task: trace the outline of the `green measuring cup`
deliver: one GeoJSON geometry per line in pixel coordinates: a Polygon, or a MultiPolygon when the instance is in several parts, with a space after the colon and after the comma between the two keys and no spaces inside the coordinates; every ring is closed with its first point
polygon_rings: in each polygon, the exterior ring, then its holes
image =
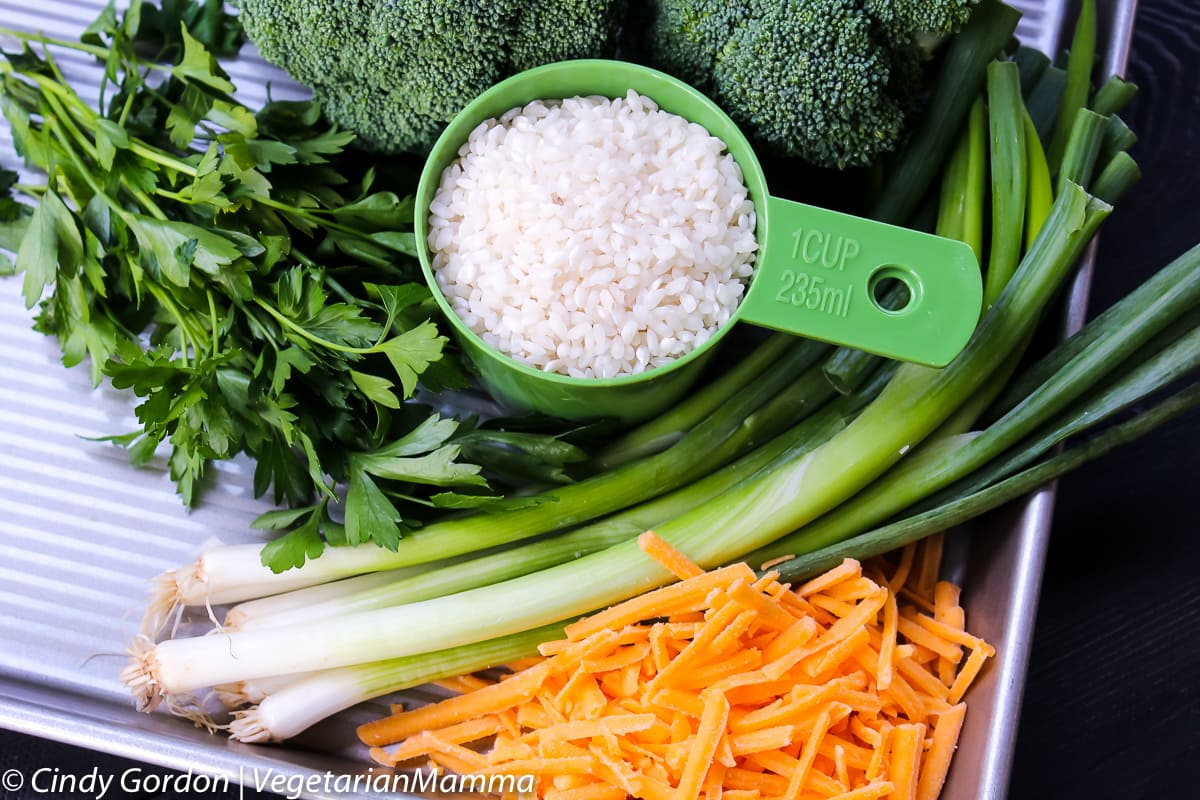
{"type": "Polygon", "coordinates": [[[981,270],[971,248],[967,244],[770,196],[760,163],[738,126],[705,95],[673,77],[635,64],[605,60],[575,60],[538,67],[509,78],[481,94],[451,121],[436,143],[424,167],[418,188],[415,227],[420,262],[427,282],[484,385],[496,399],[516,411],[534,411],[568,419],[615,418],[629,423],[651,416],[674,402],[690,387],[721,340],[739,321],[932,366],[944,366],[963,348],[978,320],[982,299],[981,270]],[[533,101],[582,96],[624,97],[630,89],[655,101],[661,109],[699,124],[724,142],[741,169],[756,211],[758,251],[748,289],[733,317],[700,346],[672,363],[637,374],[605,378],[578,378],[539,370],[488,345],[458,318],[438,286],[427,242],[429,206],[445,169],[456,160],[459,148],[478,124],[533,101]],[[910,300],[901,308],[889,310],[879,305],[882,287],[897,279],[907,287],[910,300]]]}

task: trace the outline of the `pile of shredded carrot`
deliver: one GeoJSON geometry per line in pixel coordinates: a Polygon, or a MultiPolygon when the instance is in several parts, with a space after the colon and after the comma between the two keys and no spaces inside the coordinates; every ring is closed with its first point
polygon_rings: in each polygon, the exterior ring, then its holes
{"type": "Polygon", "coordinates": [[[564,640],[543,644],[540,657],[512,665],[512,672],[495,681],[468,675],[442,683],[461,694],[361,726],[359,733],[379,762],[389,765],[428,763],[461,774],[537,775],[537,795],[548,800],[619,800],[630,795],[651,800],[809,798],[933,800],[941,791],[966,712],[962,697],[994,649],[965,630],[958,586],[936,580],[941,539],[905,548],[896,564],[879,558],[863,566],[853,559],[794,589],[741,564],[705,572],[651,532],[640,538],[642,548],[681,580],[566,626],[564,640]]]}

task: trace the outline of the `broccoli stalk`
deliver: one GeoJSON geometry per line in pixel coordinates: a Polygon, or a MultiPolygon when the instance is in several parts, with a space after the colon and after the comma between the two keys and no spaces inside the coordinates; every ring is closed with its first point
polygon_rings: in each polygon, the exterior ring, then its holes
{"type": "Polygon", "coordinates": [[[300,0],[239,0],[244,30],[266,59],[285,69],[293,78],[311,87],[330,120],[358,135],[358,144],[376,152],[427,152],[450,119],[477,95],[503,78],[531,67],[560,60],[611,55],[625,0],[300,0]]]}

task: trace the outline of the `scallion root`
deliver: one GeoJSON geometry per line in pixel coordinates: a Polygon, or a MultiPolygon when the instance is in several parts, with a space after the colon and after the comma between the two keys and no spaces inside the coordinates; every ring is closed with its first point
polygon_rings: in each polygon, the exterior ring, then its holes
{"type": "Polygon", "coordinates": [[[247,694],[247,684],[244,680],[225,684],[213,687],[213,692],[217,700],[226,710],[233,711],[258,702],[247,694]]]}
{"type": "Polygon", "coordinates": [[[157,677],[158,665],[155,653],[155,643],[151,637],[139,634],[133,641],[127,651],[130,657],[129,664],[120,673],[119,678],[131,692],[137,709],[144,712],[152,711],[160,704],[164,697],[157,677]]]}
{"type": "Polygon", "coordinates": [[[207,571],[205,567],[205,559],[203,554],[190,565],[173,571],[176,582],[176,592],[180,603],[190,606],[197,605],[205,605],[209,597],[207,571]]]}
{"type": "Polygon", "coordinates": [[[203,705],[191,695],[181,696],[166,695],[163,699],[163,705],[171,715],[189,720],[194,723],[196,727],[203,728],[210,733],[227,730],[228,726],[217,723],[210,714],[204,710],[203,705]]]}
{"type": "Polygon", "coordinates": [[[156,640],[170,627],[169,637],[174,637],[179,624],[184,606],[181,599],[176,570],[172,569],[160,574],[150,581],[149,591],[150,599],[141,624],[140,635],[156,640]]]}
{"type": "Polygon", "coordinates": [[[231,739],[248,743],[262,743],[276,741],[272,736],[257,707],[233,711],[234,718],[227,729],[231,739]]]}

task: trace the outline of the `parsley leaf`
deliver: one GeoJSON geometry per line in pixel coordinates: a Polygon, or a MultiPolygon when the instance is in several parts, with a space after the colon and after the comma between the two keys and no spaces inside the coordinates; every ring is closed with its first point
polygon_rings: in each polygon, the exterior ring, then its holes
{"type": "Polygon", "coordinates": [[[486,478],[504,480],[515,470],[557,479],[574,452],[560,443],[481,429],[439,413],[413,400],[420,386],[435,392],[465,386],[467,377],[439,324],[440,315],[418,267],[414,223],[416,176],[409,168],[352,152],[354,136],[330,124],[313,101],[270,102],[258,109],[242,104],[216,57],[237,50],[243,32],[218,0],[163,0],[157,5],[134,2],[121,12],[111,2],[84,34],[86,56],[98,58],[106,70],[96,109],[49,64],[35,36],[17,53],[0,53],[6,63],[0,103],[21,158],[46,175],[44,185],[20,189],[36,202],[19,202],[12,194],[17,175],[0,170],[0,251],[0,271],[20,273],[25,303],[39,308],[34,328],[57,337],[65,365],[86,363],[96,384],[106,375],[115,389],[135,395],[139,430],[112,437],[137,465],[161,455],[185,505],[199,501],[216,462],[245,454],[254,461],[253,491],[285,507],[261,516],[255,526],[282,534],[263,549],[263,563],[278,571],[298,566],[330,545],[374,542],[386,548],[445,508],[493,508],[499,501],[486,478]]]}

